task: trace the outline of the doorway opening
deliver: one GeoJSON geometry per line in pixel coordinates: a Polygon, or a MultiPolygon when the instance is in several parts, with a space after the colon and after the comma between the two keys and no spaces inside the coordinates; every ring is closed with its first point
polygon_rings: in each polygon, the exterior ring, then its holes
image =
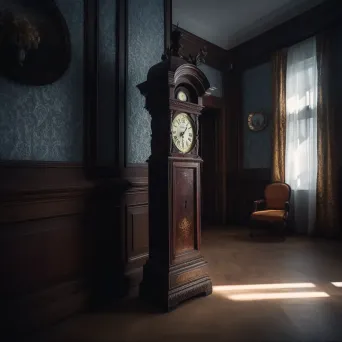
{"type": "Polygon", "coordinates": [[[222,183],[220,186],[219,167],[220,163],[219,156],[219,123],[220,109],[214,108],[207,108],[199,118],[199,124],[200,146],[199,145],[200,155],[204,161],[201,167],[201,187],[202,191],[201,198],[201,207],[203,228],[211,227],[220,223],[219,206],[220,187],[222,187],[222,183]]]}

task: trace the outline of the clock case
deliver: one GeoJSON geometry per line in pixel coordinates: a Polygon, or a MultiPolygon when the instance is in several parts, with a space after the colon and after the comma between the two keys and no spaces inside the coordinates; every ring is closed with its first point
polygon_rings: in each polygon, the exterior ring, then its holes
{"type": "Polygon", "coordinates": [[[204,108],[202,104],[202,97],[210,85],[204,73],[194,65],[187,62],[182,58],[171,56],[166,60],[154,66],[149,70],[146,82],[142,83],[138,87],[146,99],[146,108],[151,116],[151,155],[148,161],[149,171],[149,259],[143,268],[143,279],[140,285],[140,296],[155,303],[164,310],[168,311],[176,307],[180,302],[202,294],[209,295],[212,291],[212,283],[209,276],[207,263],[200,252],[201,230],[201,188],[200,171],[202,160],[198,153],[199,149],[199,116],[204,108]],[[173,118],[180,113],[185,113],[189,115],[194,124],[195,139],[192,150],[187,153],[180,153],[173,143],[172,138],[171,126],[173,118]],[[187,90],[188,102],[183,102],[176,99],[176,94],[179,88],[187,90]]]}

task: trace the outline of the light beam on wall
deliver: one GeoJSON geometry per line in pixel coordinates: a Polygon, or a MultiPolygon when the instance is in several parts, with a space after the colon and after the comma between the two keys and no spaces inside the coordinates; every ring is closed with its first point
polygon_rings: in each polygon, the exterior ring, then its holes
{"type": "Polygon", "coordinates": [[[210,87],[205,93],[205,96],[209,96],[213,93],[211,92],[214,92],[217,88],[213,86],[214,87],[210,87]]]}

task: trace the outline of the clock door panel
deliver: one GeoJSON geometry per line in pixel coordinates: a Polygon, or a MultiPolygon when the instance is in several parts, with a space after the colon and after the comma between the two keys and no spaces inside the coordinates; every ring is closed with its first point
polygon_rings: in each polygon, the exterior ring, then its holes
{"type": "Polygon", "coordinates": [[[173,165],[173,218],[173,258],[176,258],[187,253],[198,249],[199,245],[199,236],[198,232],[199,226],[199,222],[198,218],[199,212],[199,163],[174,162],[173,165]]]}

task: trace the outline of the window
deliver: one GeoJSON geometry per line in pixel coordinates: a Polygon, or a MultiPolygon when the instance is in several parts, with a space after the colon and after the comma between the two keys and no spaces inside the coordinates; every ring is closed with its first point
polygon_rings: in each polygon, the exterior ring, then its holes
{"type": "Polygon", "coordinates": [[[311,190],[316,191],[317,171],[317,75],[316,44],[315,37],[306,41],[296,45],[289,49],[288,54],[286,86],[286,143],[285,174],[286,182],[290,185],[293,190],[311,190]]]}

